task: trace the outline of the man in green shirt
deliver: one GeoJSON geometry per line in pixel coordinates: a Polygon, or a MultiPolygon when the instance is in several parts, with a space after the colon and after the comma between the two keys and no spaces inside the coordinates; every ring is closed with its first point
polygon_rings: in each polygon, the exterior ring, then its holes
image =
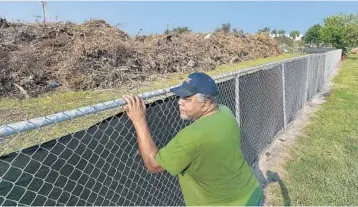
{"type": "Polygon", "coordinates": [[[221,206],[225,205],[244,206],[251,206],[260,205],[263,197],[263,192],[254,174],[252,169],[244,159],[241,149],[240,130],[235,117],[228,107],[216,103],[215,98],[219,92],[214,80],[209,75],[200,72],[196,72],[189,75],[187,80],[183,82],[180,86],[170,89],[174,94],[180,97],[179,102],[180,118],[187,120],[193,120],[192,124],[179,131],[176,135],[166,146],[159,150],[151,138],[150,130],[147,124],[146,117],[146,108],[144,103],[140,97],[136,96],[123,96],[128,105],[124,107],[136,130],[139,149],[144,161],[146,168],[153,173],[161,172],[165,170],[174,176],[178,176],[183,195],[186,205],[192,205],[221,206]]]}

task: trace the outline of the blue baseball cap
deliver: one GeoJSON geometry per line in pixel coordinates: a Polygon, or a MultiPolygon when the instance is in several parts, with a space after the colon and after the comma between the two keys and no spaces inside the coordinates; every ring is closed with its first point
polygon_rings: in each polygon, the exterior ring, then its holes
{"type": "Polygon", "coordinates": [[[189,75],[187,80],[184,81],[180,86],[170,89],[171,92],[180,97],[188,97],[196,94],[199,93],[206,95],[217,96],[219,93],[217,86],[214,80],[208,75],[204,73],[200,72],[194,72],[189,75]]]}

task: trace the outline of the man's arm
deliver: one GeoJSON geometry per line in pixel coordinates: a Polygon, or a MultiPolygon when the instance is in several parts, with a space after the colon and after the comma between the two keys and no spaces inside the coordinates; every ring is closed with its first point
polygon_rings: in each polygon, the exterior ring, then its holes
{"type": "Polygon", "coordinates": [[[140,97],[136,96],[124,96],[124,100],[126,100],[127,104],[124,108],[126,111],[128,116],[132,121],[137,133],[137,140],[140,152],[144,161],[144,163],[148,171],[155,173],[165,171],[156,160],[155,157],[158,151],[158,149],[153,140],[151,136],[149,128],[146,119],[146,109],[145,105],[143,101],[140,97]]]}
{"type": "Polygon", "coordinates": [[[149,128],[147,123],[145,119],[140,121],[133,123],[136,129],[137,135],[137,141],[139,146],[139,150],[142,156],[145,165],[148,170],[149,171],[155,173],[164,171],[164,170],[156,160],[155,157],[158,151],[158,149],[153,140],[151,137],[149,128]]]}

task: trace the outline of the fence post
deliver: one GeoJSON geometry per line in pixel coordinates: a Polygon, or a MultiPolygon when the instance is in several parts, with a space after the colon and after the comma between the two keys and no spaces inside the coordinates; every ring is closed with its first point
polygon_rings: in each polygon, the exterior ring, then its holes
{"type": "Polygon", "coordinates": [[[238,73],[235,78],[235,105],[236,119],[238,123],[239,127],[241,127],[240,122],[240,109],[239,92],[239,80],[240,76],[238,73]]]}
{"type": "Polygon", "coordinates": [[[329,81],[329,76],[330,72],[329,65],[329,60],[328,56],[329,58],[329,53],[328,51],[325,55],[325,83],[329,81]]]}
{"type": "Polygon", "coordinates": [[[308,56],[307,60],[306,69],[307,67],[306,74],[306,78],[305,87],[305,91],[304,98],[302,104],[302,108],[303,108],[306,101],[307,101],[308,93],[308,87],[309,77],[310,61],[310,57],[312,56],[308,56]]]}
{"type": "Polygon", "coordinates": [[[282,62],[281,65],[282,75],[283,97],[283,107],[284,123],[284,129],[286,132],[287,128],[287,121],[286,108],[286,104],[285,89],[285,69],[284,71],[285,66],[285,62],[282,62]]]}
{"type": "Polygon", "coordinates": [[[326,74],[325,76],[326,72],[326,63],[327,53],[328,52],[324,53],[323,57],[324,59],[323,64],[322,71],[323,69],[322,77],[323,81],[321,82],[323,82],[321,87],[320,90],[322,90],[324,85],[326,82],[326,76],[325,78],[326,74]]]}
{"type": "Polygon", "coordinates": [[[316,82],[315,80],[316,84],[315,93],[314,92],[313,96],[317,94],[318,90],[318,79],[320,70],[321,60],[321,54],[319,54],[318,58],[319,57],[318,65],[317,68],[318,66],[316,77],[316,82]]]}

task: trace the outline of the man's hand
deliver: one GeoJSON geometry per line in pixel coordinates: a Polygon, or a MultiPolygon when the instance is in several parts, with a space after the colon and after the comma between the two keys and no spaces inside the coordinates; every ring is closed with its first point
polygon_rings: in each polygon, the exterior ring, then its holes
{"type": "Polygon", "coordinates": [[[138,96],[130,95],[132,96],[123,96],[123,99],[128,103],[124,107],[124,109],[127,113],[128,117],[131,119],[136,130],[137,135],[137,139],[140,153],[144,161],[146,168],[151,172],[161,172],[165,170],[159,165],[160,164],[156,161],[155,157],[158,151],[158,149],[151,137],[149,128],[146,121],[146,107],[144,101],[138,96]]]}
{"type": "Polygon", "coordinates": [[[131,96],[126,95],[122,97],[127,103],[128,104],[124,106],[124,110],[126,111],[128,116],[134,123],[144,121],[146,120],[146,107],[144,102],[139,96],[135,95],[129,95],[131,96]]]}

